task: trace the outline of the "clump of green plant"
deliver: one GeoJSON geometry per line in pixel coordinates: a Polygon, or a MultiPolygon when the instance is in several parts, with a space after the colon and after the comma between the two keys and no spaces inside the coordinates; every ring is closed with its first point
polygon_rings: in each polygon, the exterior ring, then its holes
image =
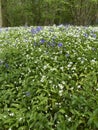
{"type": "Polygon", "coordinates": [[[98,49],[97,51],[98,45],[97,46],[98,39],[97,32],[91,32],[92,28],[77,27],[67,26],[69,27],[61,26],[57,27],[44,27],[42,28],[38,27],[26,29],[9,29],[9,31],[1,34],[2,40],[1,44],[2,46],[0,54],[0,129],[2,130],[6,129],[33,130],[88,130],[96,130],[98,127],[98,82],[97,84],[98,76],[98,49]],[[6,39],[6,33],[8,33],[9,40],[6,39]]]}

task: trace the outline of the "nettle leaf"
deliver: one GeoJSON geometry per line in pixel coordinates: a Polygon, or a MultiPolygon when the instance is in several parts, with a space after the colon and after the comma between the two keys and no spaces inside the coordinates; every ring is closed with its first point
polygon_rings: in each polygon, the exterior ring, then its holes
{"type": "Polygon", "coordinates": [[[65,110],[64,109],[60,109],[59,112],[63,114],[65,113],[65,110]]]}
{"type": "Polygon", "coordinates": [[[12,103],[11,106],[16,108],[19,109],[21,107],[20,104],[18,104],[12,103]]]}

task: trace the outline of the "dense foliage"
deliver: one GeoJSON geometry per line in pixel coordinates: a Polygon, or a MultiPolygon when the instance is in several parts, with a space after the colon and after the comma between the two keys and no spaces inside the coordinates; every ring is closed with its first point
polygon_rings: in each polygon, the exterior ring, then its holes
{"type": "Polygon", "coordinates": [[[57,130],[98,130],[98,28],[86,27],[81,27],[67,26],[59,25],[61,26],[41,27],[28,27],[10,28],[0,29],[0,130],[57,130]]]}
{"type": "Polygon", "coordinates": [[[93,25],[98,24],[98,0],[19,0],[15,1],[11,0],[1,0],[2,8],[2,10],[3,26],[16,26],[28,24],[29,25],[50,25],[56,24],[57,25],[62,24],[60,23],[66,24],[85,25],[93,25]]]}

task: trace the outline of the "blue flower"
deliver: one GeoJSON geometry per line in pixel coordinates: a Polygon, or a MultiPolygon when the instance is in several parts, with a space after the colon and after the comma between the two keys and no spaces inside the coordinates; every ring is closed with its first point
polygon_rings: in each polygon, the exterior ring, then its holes
{"type": "Polygon", "coordinates": [[[38,27],[34,29],[34,28],[31,29],[31,33],[34,34],[35,34],[42,30],[42,27],[38,26],[38,27]]]}
{"type": "Polygon", "coordinates": [[[46,41],[43,39],[41,39],[40,42],[43,43],[46,41]]]}
{"type": "Polygon", "coordinates": [[[9,66],[6,62],[5,64],[5,67],[8,68],[9,68],[9,66]]]}
{"type": "Polygon", "coordinates": [[[55,36],[53,36],[52,40],[54,40],[58,37],[55,36]]]}
{"type": "Polygon", "coordinates": [[[92,47],[92,51],[95,51],[97,49],[94,47],[92,47]]]}
{"type": "Polygon", "coordinates": [[[30,96],[30,92],[27,91],[26,94],[27,98],[28,97],[30,96]]]}
{"type": "Polygon", "coordinates": [[[96,38],[96,34],[92,34],[92,37],[96,38]]]}
{"type": "Polygon", "coordinates": [[[67,53],[65,56],[68,58],[70,55],[67,53]]]}
{"type": "Polygon", "coordinates": [[[55,43],[51,43],[51,45],[53,48],[56,44],[55,43]]]}
{"type": "Polygon", "coordinates": [[[37,46],[37,44],[38,43],[34,42],[34,46],[37,46]]]}
{"type": "Polygon", "coordinates": [[[5,31],[8,31],[8,28],[5,28],[5,31]]]}
{"type": "Polygon", "coordinates": [[[38,32],[42,30],[42,27],[38,26],[36,29],[37,32],[38,30],[38,32]]]}
{"type": "Polygon", "coordinates": [[[87,39],[88,35],[87,32],[86,34],[85,32],[84,37],[86,37],[87,39]]]}
{"type": "Polygon", "coordinates": [[[65,25],[61,24],[57,26],[59,27],[60,28],[61,28],[65,25]]]}
{"type": "Polygon", "coordinates": [[[32,34],[36,34],[38,32],[33,28],[32,27],[31,32],[32,34]]]}
{"type": "Polygon", "coordinates": [[[59,43],[58,46],[61,47],[64,45],[61,43],[59,43]]]}

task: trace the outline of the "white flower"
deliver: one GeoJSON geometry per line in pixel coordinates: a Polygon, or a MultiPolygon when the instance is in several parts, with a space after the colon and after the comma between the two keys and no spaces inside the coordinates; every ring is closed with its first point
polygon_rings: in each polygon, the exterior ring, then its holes
{"type": "Polygon", "coordinates": [[[68,116],[69,115],[65,115],[66,119],[68,116]]]}
{"type": "Polygon", "coordinates": [[[72,90],[75,88],[73,87],[69,88],[72,90]]]}
{"type": "Polygon", "coordinates": [[[98,91],[98,88],[96,88],[96,91],[98,91]]]}
{"type": "Polygon", "coordinates": [[[57,56],[55,56],[54,60],[57,61],[57,56]]]}
{"type": "Polygon", "coordinates": [[[72,69],[72,70],[76,70],[76,69],[75,65],[72,69]]]}
{"type": "Polygon", "coordinates": [[[49,70],[53,71],[57,69],[56,68],[52,68],[49,70]]]}
{"type": "Polygon", "coordinates": [[[46,65],[42,68],[47,69],[47,65],[46,65]]]}
{"type": "Polygon", "coordinates": [[[52,83],[52,80],[49,80],[49,83],[52,83]]]}
{"type": "Polygon", "coordinates": [[[69,68],[72,66],[73,62],[69,62],[68,67],[69,68]]]}
{"type": "Polygon", "coordinates": [[[92,58],[91,63],[95,63],[96,62],[94,58],[93,60],[92,58]]]}
{"type": "Polygon", "coordinates": [[[12,130],[12,128],[7,129],[10,130],[12,130]]]}
{"type": "Polygon", "coordinates": [[[23,119],[20,117],[19,120],[20,121],[23,119]]]}
{"type": "Polygon", "coordinates": [[[65,84],[65,81],[62,81],[62,84],[65,84]]]}
{"type": "Polygon", "coordinates": [[[69,117],[68,119],[69,123],[71,121],[71,117],[69,117]]]}
{"type": "Polygon", "coordinates": [[[71,64],[68,64],[68,68],[72,67],[71,66],[71,64]]]}
{"type": "Polygon", "coordinates": [[[5,115],[2,117],[6,118],[8,116],[5,115]]]}
{"type": "Polygon", "coordinates": [[[62,84],[58,84],[59,88],[62,90],[64,87],[62,84]]]}
{"type": "Polygon", "coordinates": [[[80,89],[81,87],[81,85],[78,85],[77,88],[80,89]]]}
{"type": "Polygon", "coordinates": [[[59,90],[59,95],[62,96],[63,90],[59,90]]]}
{"type": "Polygon", "coordinates": [[[11,113],[8,115],[13,116],[14,116],[14,113],[11,113]]]}
{"type": "Polygon", "coordinates": [[[44,81],[46,77],[47,76],[42,76],[41,80],[39,81],[43,82],[44,82],[44,81]]]}
{"type": "Polygon", "coordinates": [[[48,68],[49,66],[49,64],[47,64],[43,66],[44,70],[48,68]]]}
{"type": "Polygon", "coordinates": [[[39,48],[40,53],[41,52],[41,48],[39,48]]]}
{"type": "Polygon", "coordinates": [[[59,68],[63,71],[64,69],[63,65],[62,67],[59,68]]]}

